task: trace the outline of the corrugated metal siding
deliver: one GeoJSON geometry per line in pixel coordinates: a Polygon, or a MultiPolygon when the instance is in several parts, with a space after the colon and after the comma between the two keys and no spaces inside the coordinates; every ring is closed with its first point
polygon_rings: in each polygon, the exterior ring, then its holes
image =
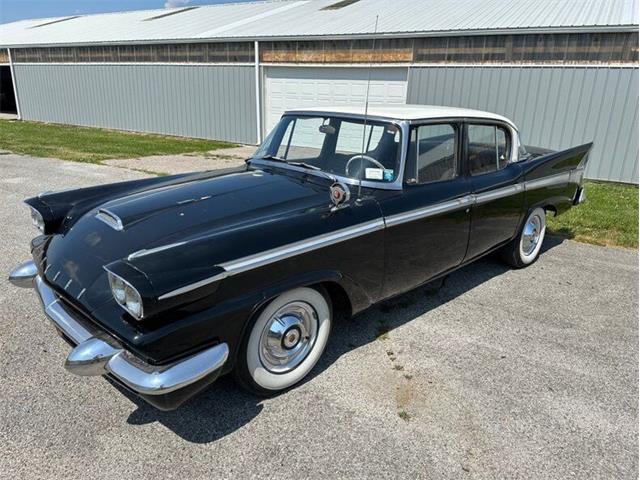
{"type": "Polygon", "coordinates": [[[255,75],[252,66],[166,65],[14,65],[21,111],[24,119],[127,130],[214,139],[245,143],[256,143],[255,75]]]}
{"type": "Polygon", "coordinates": [[[290,1],[255,2],[205,6],[152,20],[150,18],[172,10],[139,11],[81,16],[43,26],[38,26],[56,19],[29,20],[0,25],[0,45],[11,46],[42,44],[59,44],[237,38],[253,38],[366,35],[373,33],[376,16],[379,15],[378,34],[426,32],[432,33],[559,28],[586,28],[618,26],[634,26],[638,24],[638,0],[459,0],[454,2],[439,0],[362,0],[339,9],[325,9],[339,0],[290,1]]]}
{"type": "Polygon", "coordinates": [[[465,107],[495,112],[512,119],[520,129],[523,143],[555,149],[562,149],[590,141],[595,142],[586,172],[587,178],[638,184],[638,68],[496,67],[447,67],[411,67],[408,79],[408,103],[443,105],[465,107]]]}

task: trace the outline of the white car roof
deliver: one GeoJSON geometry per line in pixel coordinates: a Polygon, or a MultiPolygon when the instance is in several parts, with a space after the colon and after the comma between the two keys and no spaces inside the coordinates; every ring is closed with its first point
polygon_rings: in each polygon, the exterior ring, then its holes
{"type": "MultiPolygon", "coordinates": [[[[507,118],[497,114],[484,111],[462,108],[444,106],[422,105],[410,105],[370,104],[367,112],[368,116],[386,118],[394,120],[426,120],[442,118],[476,118],[502,121],[510,125],[517,130],[517,128],[513,122],[507,118]]],[[[330,106],[294,109],[289,110],[284,113],[318,113],[341,114],[360,116],[364,116],[365,110],[364,104],[361,106],[330,106]]]]}

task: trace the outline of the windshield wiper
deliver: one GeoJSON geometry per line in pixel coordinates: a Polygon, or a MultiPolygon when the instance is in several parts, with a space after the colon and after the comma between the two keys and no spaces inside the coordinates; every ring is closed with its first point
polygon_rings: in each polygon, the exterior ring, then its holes
{"type": "Polygon", "coordinates": [[[299,162],[289,161],[288,164],[291,165],[309,169],[319,171],[323,170],[319,167],[308,163],[303,162],[299,162]]]}
{"type": "Polygon", "coordinates": [[[276,162],[289,163],[286,159],[273,155],[268,154],[270,155],[265,155],[260,157],[260,159],[265,160],[278,161],[276,162]]]}
{"type": "Polygon", "coordinates": [[[316,171],[321,174],[326,178],[330,180],[335,182],[336,178],[332,175],[324,171],[320,167],[304,162],[288,161],[284,158],[272,155],[263,155],[260,159],[273,161],[280,162],[290,165],[304,168],[316,171]]]}

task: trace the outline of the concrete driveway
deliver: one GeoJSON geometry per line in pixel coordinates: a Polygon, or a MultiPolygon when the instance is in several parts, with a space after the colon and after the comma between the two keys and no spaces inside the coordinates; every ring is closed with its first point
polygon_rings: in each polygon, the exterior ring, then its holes
{"type": "Polygon", "coordinates": [[[99,377],[82,378],[66,373],[62,365],[69,349],[44,318],[34,291],[15,288],[4,279],[12,267],[29,256],[28,241],[35,233],[21,200],[38,192],[140,177],[138,173],[121,169],[8,155],[0,156],[0,271],[2,275],[0,294],[0,477],[9,478],[261,478],[638,478],[638,259],[636,251],[598,247],[548,238],[540,261],[528,269],[514,271],[489,258],[452,275],[442,290],[419,289],[336,325],[325,356],[308,383],[269,401],[253,398],[225,379],[175,412],[162,413],[121,392],[99,377]]]}

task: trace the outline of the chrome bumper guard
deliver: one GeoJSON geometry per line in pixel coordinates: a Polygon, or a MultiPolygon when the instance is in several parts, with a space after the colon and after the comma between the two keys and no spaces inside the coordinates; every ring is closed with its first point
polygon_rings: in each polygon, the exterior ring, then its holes
{"type": "MultiPolygon", "coordinates": [[[[142,395],[163,395],[181,389],[218,372],[227,360],[229,352],[227,344],[223,343],[207,349],[192,356],[169,365],[157,366],[149,364],[125,349],[103,333],[89,330],[85,325],[69,314],[56,294],[37,274],[32,280],[41,300],[45,313],[58,329],[76,345],[66,359],[65,368],[75,374],[83,376],[100,375],[110,375],[133,391],[142,395]]],[[[25,268],[23,263],[18,268],[25,268]]]]}

